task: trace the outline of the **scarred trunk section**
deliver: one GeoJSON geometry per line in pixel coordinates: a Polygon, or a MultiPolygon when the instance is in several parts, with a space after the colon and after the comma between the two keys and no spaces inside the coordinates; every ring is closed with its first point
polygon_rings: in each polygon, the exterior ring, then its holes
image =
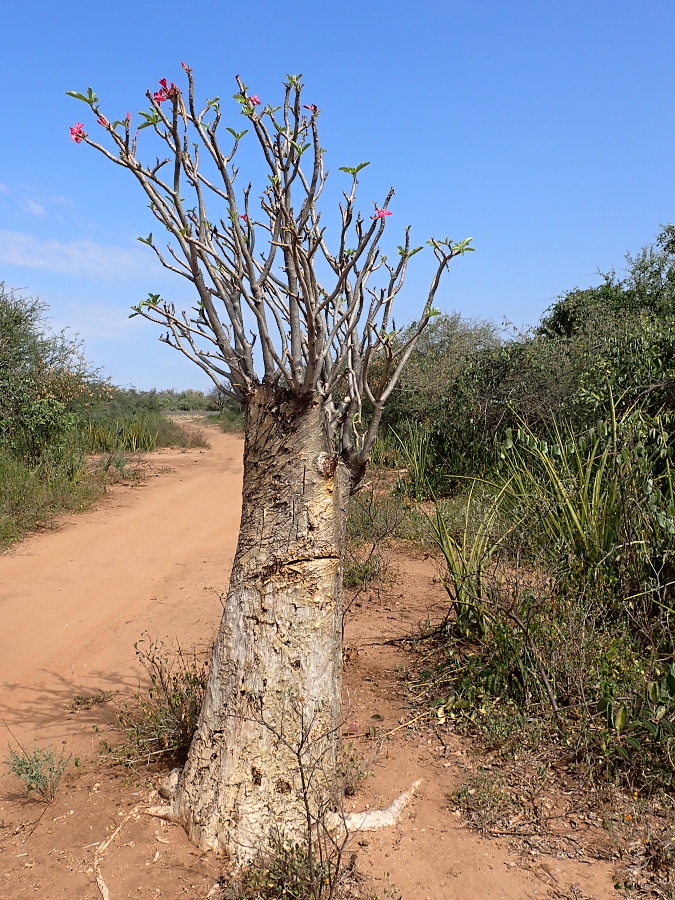
{"type": "Polygon", "coordinates": [[[225,850],[236,862],[244,862],[266,846],[269,836],[279,830],[295,839],[304,836],[307,826],[306,798],[310,798],[310,813],[314,816],[316,799],[333,783],[340,718],[341,666],[342,562],[349,475],[328,444],[319,405],[302,405],[279,390],[260,387],[249,403],[246,421],[242,520],[238,545],[200,722],[173,803],[173,816],[185,826],[192,840],[204,849],[225,850]]]}

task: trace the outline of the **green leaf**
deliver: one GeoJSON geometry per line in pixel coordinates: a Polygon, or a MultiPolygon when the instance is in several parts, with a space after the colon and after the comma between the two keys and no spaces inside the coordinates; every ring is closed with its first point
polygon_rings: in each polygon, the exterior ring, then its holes
{"type": "Polygon", "coordinates": [[[399,245],[397,248],[398,255],[403,257],[410,258],[423,249],[423,245],[416,248],[406,251],[404,247],[399,245]]]}
{"type": "MultiPolygon", "coordinates": [[[[139,111],[139,115],[143,117],[146,120],[138,126],[138,130],[151,126],[154,126],[162,121],[160,114],[156,109],[153,109],[149,112],[139,111]]],[[[114,126],[118,124],[125,124],[115,122],[114,126]]]]}
{"type": "Polygon", "coordinates": [[[626,707],[623,703],[612,718],[614,719],[613,724],[617,731],[623,731],[628,723],[628,712],[626,707]]]}
{"type": "Polygon", "coordinates": [[[460,242],[451,245],[451,249],[455,254],[463,255],[467,252],[474,252],[475,248],[468,246],[473,239],[472,237],[469,237],[460,242]]]}
{"type": "Polygon", "coordinates": [[[137,240],[145,244],[152,246],[152,233],[150,233],[147,238],[138,237],[137,240]]]}
{"type": "Polygon", "coordinates": [[[350,174],[354,177],[364,168],[370,164],[368,161],[366,161],[361,163],[355,167],[340,167],[339,170],[350,174]]]}
{"type": "Polygon", "coordinates": [[[296,150],[299,155],[302,155],[310,146],[309,142],[304,144],[305,145],[300,145],[291,139],[290,143],[296,150]]]}
{"type": "Polygon", "coordinates": [[[248,131],[248,129],[238,132],[231,127],[227,127],[226,130],[233,136],[236,141],[239,141],[248,131]]]}
{"type": "Polygon", "coordinates": [[[77,91],[67,91],[66,95],[82,101],[93,107],[94,105],[98,103],[98,98],[90,86],[87,90],[87,96],[77,91]]]}

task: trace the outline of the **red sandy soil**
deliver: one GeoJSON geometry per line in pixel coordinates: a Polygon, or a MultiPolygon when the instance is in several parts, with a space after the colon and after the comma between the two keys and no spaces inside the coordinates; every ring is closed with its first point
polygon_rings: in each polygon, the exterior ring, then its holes
{"type": "MultiPolygon", "coordinates": [[[[149,455],[150,473],[144,482],[114,486],[94,511],[60,520],[58,529],[31,536],[0,557],[0,760],[9,746],[52,745],[72,757],[55,801],[49,805],[27,799],[18,780],[0,765],[0,899],[34,896],[48,900],[89,900],[133,898],[206,898],[222,870],[222,861],[193,847],[181,829],[143,813],[156,799],[157,774],[114,766],[101,748],[101,739],[116,740],[115,705],[133,698],[145,676],[135,657],[134,644],[144,633],[187,650],[205,648],[213,638],[221,613],[219,593],[225,590],[236,542],[240,508],[242,439],[210,430],[211,450],[163,451],[149,455]],[[99,696],[112,693],[112,702],[73,706],[73,699],[99,696]]],[[[524,854],[502,842],[485,839],[467,829],[451,799],[466,774],[467,745],[449,731],[442,746],[432,730],[405,724],[419,714],[407,706],[398,670],[407,663],[405,651],[385,641],[415,632],[423,620],[440,620],[445,609],[433,562],[396,555],[393,561],[394,583],[383,592],[363,595],[349,610],[346,627],[345,705],[349,730],[361,735],[375,722],[380,733],[392,732],[382,743],[355,736],[355,751],[362,756],[382,746],[350,807],[385,806],[419,778],[423,783],[397,825],[378,832],[355,834],[350,847],[373,895],[390,896],[395,885],[404,900],[522,900],[526,898],[615,898],[611,864],[588,858],[524,854]]]]}

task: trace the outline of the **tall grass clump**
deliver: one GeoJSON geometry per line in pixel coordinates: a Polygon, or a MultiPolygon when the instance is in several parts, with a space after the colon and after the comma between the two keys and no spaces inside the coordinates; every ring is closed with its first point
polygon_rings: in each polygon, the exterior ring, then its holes
{"type": "Polygon", "coordinates": [[[0,447],[0,550],[4,549],[11,543],[48,522],[58,513],[66,511],[80,511],[87,508],[100,497],[104,489],[102,484],[87,477],[84,468],[84,455],[78,447],[58,455],[46,454],[37,465],[31,465],[25,460],[17,457],[0,447]]]}
{"type": "Polygon", "coordinates": [[[451,600],[449,615],[438,636],[436,665],[419,676],[427,696],[435,702],[440,720],[456,717],[473,722],[494,743],[521,745],[531,724],[550,722],[552,739],[570,750],[593,777],[616,778],[634,789],[650,791],[675,788],[675,676],[672,590],[675,582],[675,513],[668,418],[633,409],[617,415],[613,407],[610,417],[579,433],[556,421],[550,438],[542,439],[526,426],[508,434],[503,447],[502,480],[490,505],[476,503],[473,491],[468,492],[464,522],[451,522],[439,503],[431,520],[432,535],[443,557],[443,583],[451,600]]]}
{"type": "Polygon", "coordinates": [[[407,496],[415,500],[426,500],[434,495],[434,484],[431,451],[430,433],[428,429],[407,422],[400,432],[391,431],[397,446],[398,456],[404,471],[399,477],[398,489],[407,496]]]}
{"type": "Polygon", "coordinates": [[[156,410],[140,413],[135,413],[122,417],[111,418],[100,412],[83,426],[83,439],[89,452],[147,452],[163,447],[173,446],[180,447],[203,447],[208,445],[201,430],[190,426],[182,426],[156,410]]]}
{"type": "MultiPolygon", "coordinates": [[[[544,561],[550,570],[568,574],[571,587],[589,593],[611,616],[628,617],[649,644],[655,636],[653,626],[662,627],[661,616],[675,578],[675,491],[672,468],[672,447],[665,417],[646,416],[641,410],[630,410],[617,419],[613,405],[610,418],[578,434],[554,421],[553,440],[541,440],[527,427],[507,435],[503,455],[509,486],[510,509],[525,520],[531,551],[544,561]]],[[[672,641],[669,628],[667,642],[672,641]]]]}

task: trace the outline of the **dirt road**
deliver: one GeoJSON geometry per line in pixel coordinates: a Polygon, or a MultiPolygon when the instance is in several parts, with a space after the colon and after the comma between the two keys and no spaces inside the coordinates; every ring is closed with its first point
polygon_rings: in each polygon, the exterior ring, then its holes
{"type": "MultiPolygon", "coordinates": [[[[32,536],[0,557],[0,715],[0,746],[7,743],[6,725],[22,740],[64,738],[70,724],[67,715],[57,716],[75,696],[137,687],[139,672],[135,662],[134,642],[146,631],[154,638],[179,639],[182,646],[191,647],[211,638],[222,609],[216,592],[226,589],[237,537],[241,504],[242,439],[209,429],[212,450],[166,451],[153,455],[155,473],[140,484],[116,487],[94,511],[68,519],[57,531],[32,536]]],[[[67,737],[73,753],[85,752],[75,731],[67,737]]]]}

